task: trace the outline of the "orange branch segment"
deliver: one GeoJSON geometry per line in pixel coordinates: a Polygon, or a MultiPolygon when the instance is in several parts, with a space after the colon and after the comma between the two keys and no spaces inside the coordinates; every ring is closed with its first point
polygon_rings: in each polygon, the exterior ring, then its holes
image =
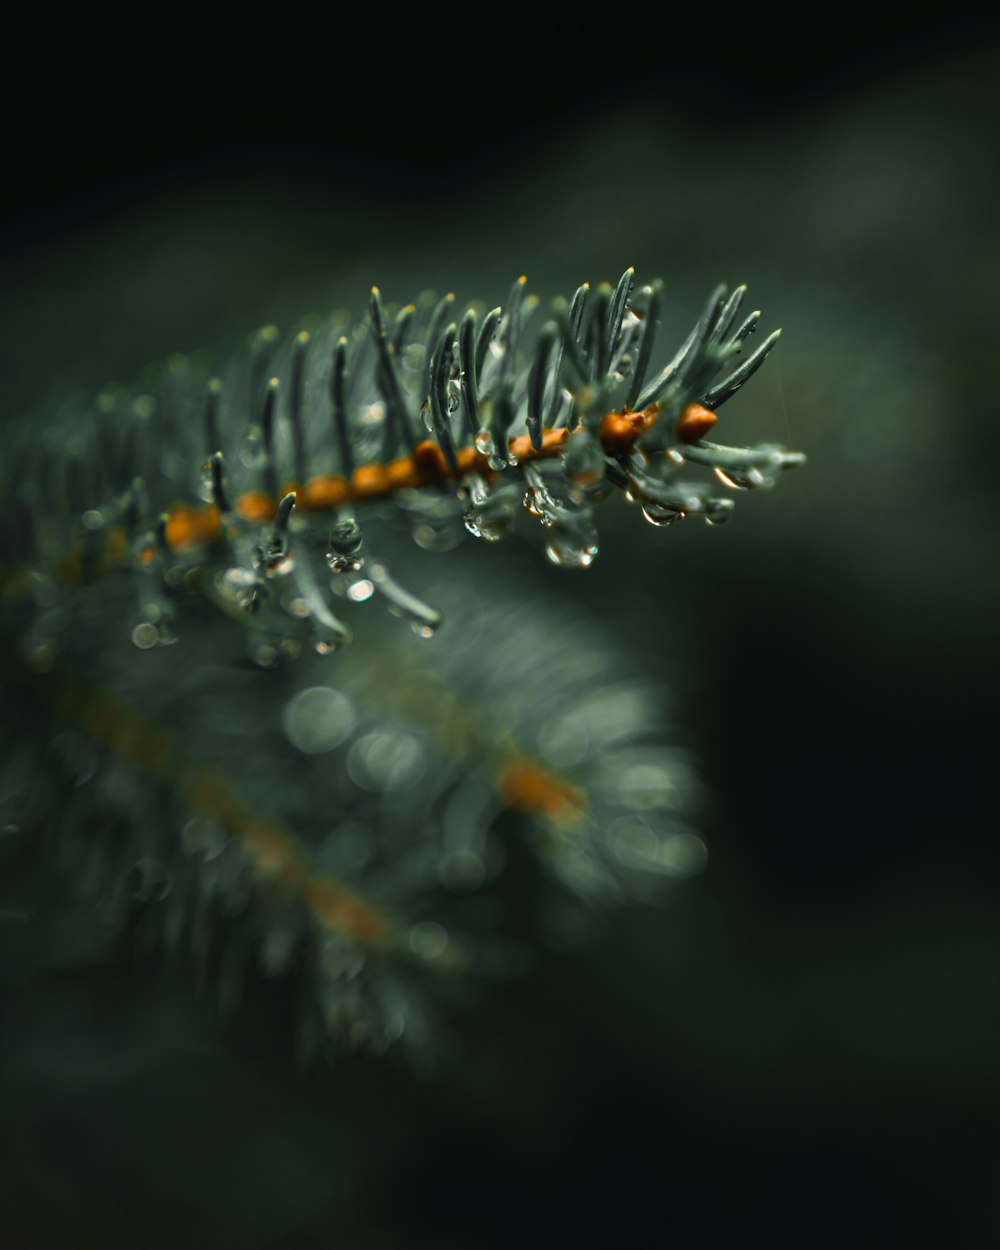
{"type": "Polygon", "coordinates": [[[563,827],[575,826],[583,817],[589,806],[586,794],[563,778],[544,769],[524,756],[513,756],[502,769],[497,780],[498,789],[510,808],[519,812],[534,812],[544,815],[563,827]]]}
{"type": "Polygon", "coordinates": [[[258,815],[226,777],[189,759],[175,737],[151,724],[118,699],[81,678],[60,674],[59,681],[46,681],[44,695],[52,705],[83,728],[92,738],[115,751],[141,773],[174,785],[191,812],[216,819],[254,863],[261,877],[300,901],[323,926],[370,946],[387,944],[393,933],[393,922],[388,914],[372,905],[331,876],[317,870],[292,833],[280,823],[258,815]]]}
{"type": "MultiPolygon", "coordinates": [[[[290,482],[283,487],[283,495],[295,491],[298,506],[307,511],[331,511],[346,503],[384,497],[402,489],[417,489],[430,483],[475,472],[488,479],[495,476],[486,457],[473,446],[459,450],[457,472],[451,469],[439,445],[429,439],[416,444],[413,455],[382,464],[374,463],[357,467],[350,479],[335,475],[317,475],[301,486],[290,482]]],[[[168,512],[165,536],[171,550],[181,551],[213,541],[222,530],[221,517],[215,505],[197,507],[185,504],[176,506],[168,512]]],[[[660,409],[655,404],[640,412],[611,412],[601,421],[601,445],[608,455],[624,455],[655,422],[660,409]]],[[[520,463],[560,457],[570,434],[568,426],[542,430],[541,447],[536,450],[527,434],[509,440],[510,454],[520,463]]],[[[278,503],[263,491],[249,491],[239,497],[235,506],[237,514],[250,523],[267,523],[275,518],[278,503]]],[[[693,440],[685,435],[715,415],[699,407],[697,418],[692,411],[697,405],[689,405],[678,424],[678,434],[684,442],[693,440]]]]}

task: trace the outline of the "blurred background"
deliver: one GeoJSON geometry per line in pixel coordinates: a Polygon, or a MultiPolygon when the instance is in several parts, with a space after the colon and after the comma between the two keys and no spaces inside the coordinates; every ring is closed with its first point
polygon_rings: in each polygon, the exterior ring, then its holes
{"type": "Polygon", "coordinates": [[[457,1059],[423,1077],[392,1061],[355,1060],[304,1078],[288,1059],[279,989],[249,1007],[238,1029],[220,1027],[210,1004],[127,963],[51,967],[0,982],[0,1211],[18,1246],[493,1247],[765,1236],[778,1245],[915,1244],[933,1228],[951,1244],[989,1245],[1000,1233],[998,848],[993,784],[998,678],[996,308],[1000,281],[997,41],[982,7],[903,22],[831,11],[810,31],[776,11],[626,36],[630,53],[576,54],[565,28],[551,34],[495,10],[496,47],[471,53],[441,12],[362,35],[346,27],[315,41],[300,27],[265,48],[250,16],[220,37],[180,5],[139,31],[98,16],[25,35],[8,55],[34,68],[6,106],[1,309],[5,417],[38,408],[59,384],[128,381],[152,358],[235,341],[256,325],[344,305],[362,313],[370,284],[403,301],[427,286],[497,303],[520,272],[543,299],[634,266],[667,282],[663,350],[681,340],[715,282],[750,283],[750,304],[786,332],[771,362],[724,412],[725,441],[773,440],[806,451],[810,464],[768,493],[743,498],[732,525],[655,531],[620,509],[589,573],[548,575],[552,591],[622,636],[638,664],[673,688],[681,734],[703,762],[710,867],[658,908],[633,907],[604,918],[589,945],[482,999],[457,1059]],[[442,40],[431,56],[406,51],[436,23],[442,40]]]}

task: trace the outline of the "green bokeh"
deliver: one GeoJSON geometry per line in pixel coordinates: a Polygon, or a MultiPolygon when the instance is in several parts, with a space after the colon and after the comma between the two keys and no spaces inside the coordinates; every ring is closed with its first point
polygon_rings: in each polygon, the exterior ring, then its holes
{"type": "Polygon", "coordinates": [[[986,1197],[998,1160],[972,1142],[1000,1111],[997,880],[991,732],[997,697],[996,291],[1000,285],[994,74],[987,48],[935,64],[901,68],[801,110],[727,126],[635,103],[454,168],[324,147],[278,158],[177,161],[90,198],[83,221],[39,226],[6,252],[8,279],[0,299],[7,411],[33,410],[63,381],[98,387],[173,351],[230,344],[254,325],[363,303],[372,281],[397,300],[428,286],[497,302],[520,271],[543,298],[636,265],[640,279],[666,278],[665,341],[679,340],[715,281],[749,282],[751,304],[786,331],[773,360],[723,414],[726,438],[788,442],[811,457],[773,493],[744,499],[729,528],[652,531],[622,508],[590,573],[551,579],[568,603],[627,635],[638,661],[677,690],[676,718],[702,759],[711,798],[703,822],[713,852],[707,875],[675,893],[665,911],[628,910],[603,922],[591,948],[484,1002],[473,1036],[425,1085],[394,1069],[353,1062],[313,1085],[286,1069],[262,1004],[259,1037],[219,1033],[210,1011],[182,991],[83,965],[4,990],[3,1099],[17,1141],[0,1155],[17,1214],[40,1208],[41,1237],[86,1227],[123,1246],[141,1222],[145,1245],[206,1244],[326,1246],[335,1227],[354,1245],[584,1244],[632,1218],[708,1237],[773,1230],[784,1245],[840,1244],[853,1226],[891,1238],[902,1212],[945,1216],[956,1238],[997,1235],[986,1197]]]}

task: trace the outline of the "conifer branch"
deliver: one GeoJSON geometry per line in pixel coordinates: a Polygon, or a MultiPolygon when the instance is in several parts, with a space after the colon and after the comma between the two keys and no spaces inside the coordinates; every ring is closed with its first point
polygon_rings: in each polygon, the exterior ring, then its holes
{"type": "Polygon", "coordinates": [[[497,878],[511,837],[521,836],[568,894],[585,905],[646,894],[701,867],[705,847],[686,822],[694,786],[689,762],[668,744],[655,697],[623,668],[617,642],[564,622],[539,596],[525,613],[458,553],[445,558],[462,580],[423,589],[413,585],[401,528],[427,550],[450,553],[466,533],[490,543],[508,536],[522,512],[539,525],[551,563],[585,569],[598,555],[597,518],[619,494],[658,527],[697,515],[716,525],[733,512],[732,492],[769,486],[803,456],[771,444],[747,448],[707,441],[719,424],[717,410],[751,378],[777,343],[777,331],[744,358],[759,312],[735,326],[746,290],[715,289],[681,349],[650,380],[662,299],[659,282],[636,290],[631,268],[615,284],[584,285],[542,316],[521,277],[504,305],[485,314],[457,308],[452,294],[395,308],[373,287],[367,321],[352,327],[342,315],[298,327],[284,340],[272,325],[255,332],[242,355],[214,371],[175,357],[154,376],[14,427],[0,472],[0,680],[15,712],[0,744],[0,791],[10,823],[30,825],[118,926],[139,921],[164,952],[193,959],[227,1002],[254,970],[294,973],[309,987],[297,1032],[306,1052],[333,1042],[382,1049],[404,1034],[419,1045],[432,968],[446,976],[504,966],[456,903],[497,878]],[[382,634],[370,601],[411,624],[382,634]],[[372,618],[364,631],[351,628],[358,610],[372,618]]]}

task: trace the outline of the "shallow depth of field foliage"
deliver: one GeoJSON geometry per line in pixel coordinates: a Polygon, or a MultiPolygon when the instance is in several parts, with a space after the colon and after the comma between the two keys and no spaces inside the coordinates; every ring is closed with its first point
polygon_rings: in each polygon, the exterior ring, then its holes
{"type": "MultiPolygon", "coordinates": [[[[59,378],[93,386],[134,376],[151,357],[226,342],[255,325],[344,304],[360,314],[372,281],[397,300],[426,286],[499,301],[520,271],[542,295],[570,290],[581,276],[614,280],[625,264],[665,279],[664,344],[680,341],[715,281],[742,282],[784,336],[773,358],[727,413],[727,436],[802,448],[810,463],[775,490],[743,502],[728,528],[647,529],[630,513],[611,526],[592,570],[548,581],[553,595],[625,640],[635,665],[674,691],[671,715],[703,769],[709,868],[658,908],[635,907],[608,918],[580,948],[546,957],[530,975],[485,994],[444,1067],[421,1080],[397,1065],[350,1059],[323,1076],[298,1077],[279,1022],[291,1007],[277,988],[242,1006],[237,1027],[220,1027],[211,1003],[85,941],[56,909],[45,942],[29,949],[0,918],[0,1205],[43,1246],[88,1230],[88,1246],[191,1245],[298,1246],[484,1246],[595,1243],[632,1223],[701,1238],[770,1230],[781,1244],[836,1245],[863,1227],[890,1244],[902,1220],[941,1220],[958,1245],[997,1232],[984,1198],[997,1164],[972,1143],[997,1116],[1000,934],[992,892],[1000,862],[987,830],[992,749],[979,721],[997,687],[995,297],[1000,271],[989,57],[968,48],[926,67],[924,59],[766,116],[769,124],[731,141],[721,120],[617,101],[605,116],[561,117],[535,141],[520,132],[515,176],[500,177],[487,161],[439,181],[388,155],[297,151],[266,181],[249,160],[179,162],[101,199],[72,226],[56,214],[4,246],[7,281],[0,298],[8,411],[30,411],[59,378]],[[643,173],[641,195],[581,195],[580,187],[603,186],[613,164],[643,173]],[[348,193],[353,180],[398,183],[409,175],[420,194],[368,200],[348,193]]],[[[538,552],[486,552],[512,586],[538,552]]]]}

